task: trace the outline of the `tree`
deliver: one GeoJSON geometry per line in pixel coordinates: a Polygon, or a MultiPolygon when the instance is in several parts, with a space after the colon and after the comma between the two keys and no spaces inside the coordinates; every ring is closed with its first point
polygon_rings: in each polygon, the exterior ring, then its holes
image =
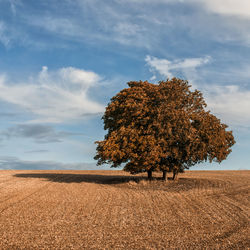
{"type": "Polygon", "coordinates": [[[228,126],[224,124],[209,111],[205,111],[206,105],[201,92],[197,90],[191,91],[190,86],[187,81],[176,78],[171,80],[161,81],[157,84],[153,84],[146,81],[134,81],[128,82],[129,88],[125,88],[112,98],[106,109],[103,117],[104,123],[104,129],[108,131],[103,141],[97,141],[97,152],[94,159],[98,160],[98,165],[105,163],[112,163],[111,167],[117,167],[124,163],[126,164],[124,170],[134,174],[147,171],[148,176],[151,180],[153,171],[163,171],[163,180],[166,180],[166,173],[172,171],[174,180],[180,171],[183,171],[198,163],[205,161],[213,161],[220,162],[225,159],[231,151],[230,147],[235,143],[232,131],[225,130],[228,126]]]}

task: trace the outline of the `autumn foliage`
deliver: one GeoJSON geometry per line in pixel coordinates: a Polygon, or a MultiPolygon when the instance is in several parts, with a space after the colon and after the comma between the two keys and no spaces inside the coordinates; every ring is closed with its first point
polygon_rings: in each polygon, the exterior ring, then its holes
{"type": "Polygon", "coordinates": [[[153,171],[162,171],[164,180],[167,172],[173,171],[173,179],[181,171],[203,161],[213,161],[220,162],[225,159],[231,151],[230,149],[235,142],[231,131],[226,131],[227,125],[221,123],[219,119],[205,109],[206,105],[201,92],[197,90],[191,91],[188,81],[174,78],[172,80],[160,81],[159,84],[153,84],[146,81],[132,81],[128,83],[129,88],[125,88],[112,98],[106,109],[105,113],[102,119],[104,120],[104,129],[108,131],[103,141],[97,141],[97,153],[95,157],[99,165],[105,163],[111,163],[113,167],[117,167],[124,163],[127,165],[123,169],[132,173],[147,172],[150,179],[153,171]]]}

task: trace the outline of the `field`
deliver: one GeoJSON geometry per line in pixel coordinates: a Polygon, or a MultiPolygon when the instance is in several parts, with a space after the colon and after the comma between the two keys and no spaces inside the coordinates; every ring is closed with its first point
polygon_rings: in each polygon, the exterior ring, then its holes
{"type": "Polygon", "coordinates": [[[23,171],[2,170],[0,174],[0,249],[142,249],[249,249],[249,191],[250,171],[189,171],[179,175],[179,180],[165,183],[156,179],[149,183],[144,179],[144,175],[132,176],[121,171],[23,171]]]}

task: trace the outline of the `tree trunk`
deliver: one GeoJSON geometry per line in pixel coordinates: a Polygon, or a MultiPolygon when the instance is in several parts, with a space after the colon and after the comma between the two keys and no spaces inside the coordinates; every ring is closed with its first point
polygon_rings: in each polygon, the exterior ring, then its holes
{"type": "Polygon", "coordinates": [[[148,179],[151,180],[152,180],[152,170],[149,170],[147,171],[148,175],[148,179]]]}
{"type": "Polygon", "coordinates": [[[176,180],[177,178],[178,173],[177,169],[173,169],[173,180],[176,180]]]}
{"type": "Polygon", "coordinates": [[[162,176],[163,181],[167,181],[167,171],[165,170],[161,171],[163,172],[163,178],[162,176]]]}

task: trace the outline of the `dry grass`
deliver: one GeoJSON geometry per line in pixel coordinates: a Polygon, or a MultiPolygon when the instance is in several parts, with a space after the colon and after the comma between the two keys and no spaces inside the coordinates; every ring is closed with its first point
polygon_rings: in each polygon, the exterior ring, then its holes
{"type": "Polygon", "coordinates": [[[120,171],[0,171],[0,249],[142,249],[249,249],[248,237],[249,233],[249,183],[250,171],[189,171],[180,175],[178,181],[165,183],[155,180],[150,183],[144,179],[143,175],[136,177],[120,171]]]}

